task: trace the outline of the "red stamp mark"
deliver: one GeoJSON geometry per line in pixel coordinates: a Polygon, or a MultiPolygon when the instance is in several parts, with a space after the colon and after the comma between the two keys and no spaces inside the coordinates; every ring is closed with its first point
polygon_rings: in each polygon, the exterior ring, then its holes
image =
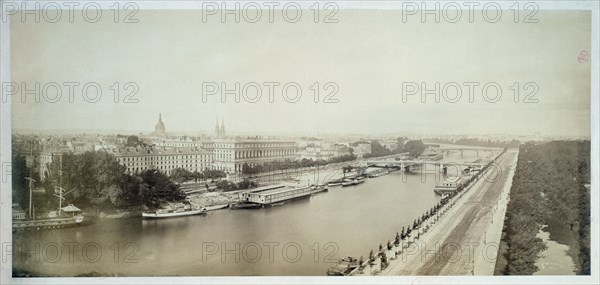
{"type": "Polygon", "coordinates": [[[586,50],[581,50],[578,56],[578,59],[579,63],[583,63],[588,61],[590,56],[589,52],[586,50]]]}

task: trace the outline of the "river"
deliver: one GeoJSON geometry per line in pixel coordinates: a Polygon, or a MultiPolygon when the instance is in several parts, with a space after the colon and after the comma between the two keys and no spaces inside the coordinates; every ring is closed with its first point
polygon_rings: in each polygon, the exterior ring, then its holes
{"type": "MultiPolygon", "coordinates": [[[[370,250],[377,250],[378,245],[393,239],[395,233],[432,207],[440,198],[432,190],[436,182],[433,174],[426,175],[397,171],[381,177],[368,179],[364,184],[348,187],[329,187],[329,191],[279,206],[254,210],[219,210],[210,212],[205,216],[195,216],[164,220],[143,220],[139,218],[129,218],[97,221],[91,225],[58,230],[18,232],[13,235],[13,271],[37,276],[74,276],[93,273],[109,276],[195,276],[252,275],[321,275],[341,257],[350,256],[367,258],[370,250]]],[[[443,160],[455,162],[472,161],[478,158],[492,158],[490,153],[483,151],[479,157],[472,151],[463,153],[450,153],[443,160]]],[[[329,172],[320,172],[319,181],[331,176],[329,172]]]]}

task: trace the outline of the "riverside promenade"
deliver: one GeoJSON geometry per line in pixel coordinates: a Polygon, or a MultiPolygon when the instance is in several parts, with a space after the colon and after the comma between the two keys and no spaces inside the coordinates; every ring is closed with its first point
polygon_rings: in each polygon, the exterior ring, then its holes
{"type": "Polygon", "coordinates": [[[367,265],[361,270],[356,270],[351,274],[357,276],[382,275],[493,275],[502,232],[505,214],[519,150],[510,149],[496,161],[495,166],[488,169],[483,177],[471,184],[467,190],[454,197],[435,215],[428,219],[406,240],[388,250],[384,247],[385,254],[388,264],[382,269],[380,255],[371,265],[367,265]]]}

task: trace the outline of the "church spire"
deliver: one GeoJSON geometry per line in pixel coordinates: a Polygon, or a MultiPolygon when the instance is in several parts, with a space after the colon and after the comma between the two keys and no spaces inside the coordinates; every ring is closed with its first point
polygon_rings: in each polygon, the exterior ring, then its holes
{"type": "Polygon", "coordinates": [[[220,131],[220,136],[224,138],[225,138],[226,134],[224,122],[224,120],[222,117],[220,131]]]}

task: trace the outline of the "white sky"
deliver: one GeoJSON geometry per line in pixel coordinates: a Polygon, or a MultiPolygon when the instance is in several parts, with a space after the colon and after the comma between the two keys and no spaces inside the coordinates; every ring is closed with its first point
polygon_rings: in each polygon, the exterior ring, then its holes
{"type": "Polygon", "coordinates": [[[589,12],[573,11],[539,11],[537,24],[514,23],[507,13],[499,23],[488,23],[479,18],[473,23],[422,23],[417,19],[403,24],[400,11],[342,10],[337,14],[338,24],[314,23],[308,11],[295,25],[277,18],[274,24],[264,20],[256,24],[213,21],[202,23],[200,11],[155,11],[139,11],[137,24],[115,24],[108,15],[96,24],[82,22],[41,23],[13,21],[11,25],[12,81],[28,83],[98,82],[103,89],[103,97],[95,104],[87,103],[77,94],[74,103],[68,103],[66,86],[59,103],[34,103],[32,95],[22,104],[16,96],[13,102],[13,128],[44,129],[121,129],[151,132],[161,112],[168,131],[212,132],[216,117],[224,117],[228,132],[368,133],[479,134],[497,133],[590,136],[590,63],[577,61],[581,50],[591,51],[591,16],[589,12]],[[226,104],[216,96],[210,97],[207,103],[202,102],[202,82],[227,82],[231,87],[234,82],[278,82],[282,85],[291,81],[299,83],[303,91],[301,100],[294,104],[283,101],[280,86],[276,88],[275,103],[268,103],[267,89],[263,87],[263,97],[259,103],[235,103],[230,95],[226,104]],[[498,103],[486,103],[480,94],[482,86],[476,87],[475,103],[468,103],[466,86],[460,103],[434,102],[432,95],[424,105],[416,95],[402,103],[402,82],[426,82],[431,89],[436,81],[443,83],[496,82],[502,87],[503,96],[498,103]],[[137,104],[114,103],[109,87],[115,82],[135,82],[139,87],[137,104]],[[314,103],[310,87],[314,82],[335,82],[339,88],[337,104],[314,103]],[[509,88],[515,82],[534,82],[539,86],[538,103],[515,103],[509,88]]]}

